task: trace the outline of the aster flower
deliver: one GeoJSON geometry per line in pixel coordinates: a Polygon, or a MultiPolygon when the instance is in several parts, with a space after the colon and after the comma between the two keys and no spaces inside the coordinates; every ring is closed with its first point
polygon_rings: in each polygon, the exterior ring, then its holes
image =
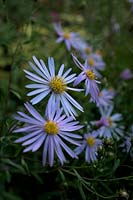
{"type": "Polygon", "coordinates": [[[130,69],[126,68],[128,69],[123,70],[121,74],[120,73],[120,77],[124,80],[128,80],[133,78],[133,74],[130,69]]]}
{"type": "Polygon", "coordinates": [[[33,89],[35,89],[26,95],[31,96],[35,95],[35,97],[30,101],[33,105],[38,103],[44,99],[48,94],[51,94],[49,101],[52,103],[57,103],[57,101],[60,107],[60,103],[61,103],[67,116],[72,115],[73,117],[77,115],[77,113],[73,107],[75,107],[81,111],[83,112],[83,109],[76,100],[73,99],[66,91],[70,90],[73,91],[77,91],[79,92],[83,90],[69,87],[68,88],[68,84],[72,82],[76,79],[76,74],[73,74],[69,75],[72,69],[70,67],[63,75],[64,68],[64,64],[62,64],[59,70],[57,75],[55,75],[55,70],[54,59],[50,57],[49,56],[48,61],[49,71],[47,68],[45,64],[42,59],[40,61],[34,56],[33,55],[33,59],[36,65],[30,62],[29,63],[31,67],[35,72],[36,74],[33,73],[26,70],[23,71],[25,72],[27,78],[35,82],[35,84],[30,84],[25,86],[28,88],[33,89]]]}
{"type": "Polygon", "coordinates": [[[66,46],[69,51],[71,50],[71,46],[72,47],[77,49],[77,47],[79,39],[79,35],[77,33],[73,32],[64,32],[62,28],[60,23],[54,23],[54,28],[56,32],[59,36],[59,38],[55,41],[58,43],[62,42],[63,41],[64,41],[66,46]]]}
{"type": "Polygon", "coordinates": [[[73,121],[73,117],[66,117],[66,115],[62,113],[63,109],[60,109],[56,110],[56,106],[48,104],[47,111],[46,109],[45,117],[42,117],[33,107],[33,106],[26,102],[25,106],[28,111],[31,114],[29,115],[19,111],[17,116],[15,116],[16,120],[20,121],[25,123],[24,127],[19,128],[13,131],[16,133],[26,133],[14,142],[18,143],[22,143],[22,146],[26,146],[23,152],[27,152],[30,151],[34,152],[37,151],[43,144],[43,155],[42,153],[43,161],[43,165],[45,165],[48,159],[49,166],[53,166],[54,162],[54,159],[55,153],[62,165],[66,160],[65,156],[64,155],[63,150],[70,156],[73,158],[76,158],[74,151],[69,148],[64,142],[64,141],[68,141],[66,142],[72,144],[79,146],[81,144],[76,140],[81,138],[81,136],[77,134],[74,134],[71,132],[76,131],[83,127],[81,125],[80,126],[78,121],[73,121]]]}
{"type": "Polygon", "coordinates": [[[76,50],[78,50],[80,52],[81,56],[84,60],[88,57],[89,53],[90,55],[92,51],[92,46],[87,43],[81,38],[79,36],[78,42],[77,40],[76,50]]]}
{"type": "Polygon", "coordinates": [[[88,133],[84,135],[84,140],[82,142],[81,146],[77,147],[75,150],[76,154],[79,155],[84,149],[85,151],[85,161],[89,163],[91,162],[95,162],[93,161],[97,160],[97,153],[99,146],[103,145],[102,144],[102,141],[101,140],[97,138],[98,134],[98,132],[96,131],[91,132],[93,133],[88,133]]]}
{"type": "Polygon", "coordinates": [[[102,58],[100,51],[100,49],[98,52],[98,50],[94,53],[89,54],[87,58],[86,58],[88,61],[89,66],[93,67],[95,70],[104,70],[105,68],[105,63],[102,58]]]}
{"type": "Polygon", "coordinates": [[[100,120],[91,122],[92,125],[96,125],[99,129],[98,128],[99,136],[107,138],[115,137],[113,138],[119,139],[122,135],[123,137],[123,131],[124,127],[120,125],[117,124],[118,122],[122,120],[122,115],[119,113],[118,113],[111,115],[113,109],[113,105],[111,105],[105,108],[101,107],[99,108],[100,110],[101,116],[100,120]]]}
{"type": "Polygon", "coordinates": [[[124,138],[124,142],[119,146],[123,148],[123,152],[131,153],[130,154],[130,156],[133,157],[133,148],[132,144],[133,140],[133,124],[131,127],[131,131],[128,133],[127,134],[124,138]]]}
{"type": "MultiPolygon", "coordinates": [[[[99,92],[97,106],[100,107],[101,106],[106,107],[112,104],[112,99],[114,98],[115,92],[113,89],[103,89],[99,92]]],[[[92,101],[91,98],[90,101],[92,101]]]]}
{"type": "Polygon", "coordinates": [[[73,59],[75,63],[82,71],[75,80],[74,82],[74,86],[78,85],[81,82],[85,80],[85,86],[86,90],[85,95],[87,96],[89,93],[91,96],[91,100],[94,102],[98,103],[98,101],[99,89],[97,84],[100,83],[97,79],[96,74],[92,68],[88,65],[87,60],[86,60],[84,65],[83,66],[73,54],[73,59]]]}

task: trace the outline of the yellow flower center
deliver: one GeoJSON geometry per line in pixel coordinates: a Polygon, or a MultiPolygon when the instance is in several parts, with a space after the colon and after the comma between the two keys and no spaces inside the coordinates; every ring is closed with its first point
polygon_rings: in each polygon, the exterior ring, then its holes
{"type": "Polygon", "coordinates": [[[95,73],[91,70],[87,70],[86,73],[87,77],[92,80],[93,80],[97,77],[95,77],[95,73]]]}
{"type": "Polygon", "coordinates": [[[64,33],[64,37],[65,39],[69,39],[70,38],[70,34],[68,33],[64,33]]]}
{"type": "Polygon", "coordinates": [[[86,54],[90,54],[91,50],[89,47],[86,47],[84,50],[86,54]]]}
{"type": "Polygon", "coordinates": [[[49,85],[51,89],[54,93],[59,94],[63,93],[66,89],[66,84],[64,80],[60,77],[57,76],[55,77],[50,81],[49,85]]]}
{"type": "Polygon", "coordinates": [[[101,97],[103,96],[103,93],[101,92],[99,92],[98,96],[101,97]]]}
{"type": "Polygon", "coordinates": [[[53,135],[58,133],[59,129],[56,123],[52,121],[47,121],[45,125],[44,124],[44,128],[47,134],[52,134],[50,135],[54,134],[53,135]]]}
{"type": "Polygon", "coordinates": [[[111,118],[109,117],[108,116],[107,120],[109,124],[110,127],[112,127],[113,122],[111,118]]]}
{"type": "Polygon", "coordinates": [[[90,136],[90,137],[87,138],[87,143],[91,148],[95,143],[95,139],[94,138],[90,136]]]}
{"type": "Polygon", "coordinates": [[[95,64],[94,58],[93,60],[92,58],[88,60],[88,64],[93,67],[95,64]]]}

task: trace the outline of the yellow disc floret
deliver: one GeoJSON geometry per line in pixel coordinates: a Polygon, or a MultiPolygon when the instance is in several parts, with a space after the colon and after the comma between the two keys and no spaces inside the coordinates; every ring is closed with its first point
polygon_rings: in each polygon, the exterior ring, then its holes
{"type": "Polygon", "coordinates": [[[44,126],[44,130],[45,130],[47,134],[52,134],[50,135],[54,134],[53,135],[58,133],[59,129],[57,124],[53,121],[47,121],[44,126]]]}
{"type": "Polygon", "coordinates": [[[101,93],[100,91],[98,94],[99,97],[102,97],[103,95],[102,91],[101,93]]]}
{"type": "Polygon", "coordinates": [[[69,39],[70,38],[70,34],[68,33],[64,33],[64,37],[65,39],[69,39]]]}
{"type": "Polygon", "coordinates": [[[87,143],[91,148],[95,143],[95,138],[94,138],[91,136],[87,138],[87,143]]]}
{"type": "Polygon", "coordinates": [[[51,80],[49,84],[49,85],[51,89],[54,93],[59,94],[63,93],[66,89],[66,84],[64,80],[60,77],[57,76],[52,79],[51,80]]]}
{"type": "Polygon", "coordinates": [[[87,70],[86,73],[87,77],[92,80],[93,80],[97,77],[95,77],[95,73],[91,70],[87,70]]]}
{"type": "Polygon", "coordinates": [[[88,60],[88,64],[93,67],[95,64],[95,63],[94,59],[91,58],[88,60]]]}
{"type": "Polygon", "coordinates": [[[108,116],[107,120],[109,124],[110,127],[112,127],[113,122],[111,118],[109,117],[108,116]]]}

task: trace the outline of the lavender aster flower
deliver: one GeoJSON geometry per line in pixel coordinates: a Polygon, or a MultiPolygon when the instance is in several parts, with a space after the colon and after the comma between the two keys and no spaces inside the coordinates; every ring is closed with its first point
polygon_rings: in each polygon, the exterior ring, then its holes
{"type": "Polygon", "coordinates": [[[130,69],[126,68],[128,69],[123,70],[121,74],[120,73],[120,77],[124,80],[128,80],[133,78],[133,75],[130,69]]]}
{"type": "Polygon", "coordinates": [[[122,119],[122,115],[118,113],[111,115],[113,108],[113,106],[111,105],[105,108],[101,107],[100,108],[101,116],[100,120],[92,122],[90,123],[97,126],[98,128],[99,126],[98,133],[99,131],[99,136],[109,138],[113,137],[112,136],[116,138],[117,139],[123,135],[123,131],[124,127],[120,125],[119,124],[119,127],[117,123],[122,119]]]}
{"type": "Polygon", "coordinates": [[[131,136],[127,135],[129,136],[125,136],[124,140],[125,140],[123,144],[120,145],[120,147],[123,147],[123,152],[125,152],[129,153],[130,151],[130,155],[133,156],[133,149],[131,149],[132,145],[132,140],[133,136],[131,139],[131,136]]]}
{"type": "Polygon", "coordinates": [[[39,63],[39,60],[34,56],[33,55],[33,59],[36,65],[36,67],[33,63],[29,62],[31,68],[37,73],[35,74],[26,70],[23,71],[25,72],[27,78],[37,83],[33,84],[26,85],[27,88],[35,89],[27,94],[29,96],[37,95],[32,99],[31,100],[32,105],[36,104],[42,100],[49,94],[51,94],[49,101],[53,103],[57,103],[59,104],[61,103],[67,116],[72,115],[73,117],[77,115],[77,113],[73,107],[73,106],[83,112],[83,108],[79,105],[79,103],[72,98],[66,91],[70,90],[73,91],[78,91],[79,93],[83,89],[79,89],[68,87],[68,84],[72,82],[76,79],[76,74],[74,74],[68,75],[72,69],[68,69],[63,75],[64,68],[64,64],[62,64],[59,70],[57,75],[55,75],[55,70],[54,59],[49,57],[48,60],[49,71],[47,68],[45,64],[41,59],[39,63]]]}
{"type": "Polygon", "coordinates": [[[97,152],[100,145],[102,145],[102,141],[101,140],[97,138],[98,134],[98,132],[94,131],[92,133],[88,133],[84,135],[84,139],[81,146],[77,147],[75,150],[76,154],[79,155],[84,149],[85,151],[85,158],[86,162],[91,163],[89,162],[94,162],[97,158],[97,152]]]}
{"type": "Polygon", "coordinates": [[[89,66],[93,67],[97,70],[104,70],[105,68],[105,62],[103,60],[101,55],[99,51],[97,50],[96,52],[89,55],[88,56],[86,59],[88,60],[88,62],[89,66]]]}
{"type": "MultiPolygon", "coordinates": [[[[104,89],[99,92],[97,106],[99,107],[103,106],[104,107],[110,106],[108,105],[112,104],[112,100],[114,97],[115,93],[113,89],[104,89]]],[[[92,101],[91,98],[90,101],[92,101]]]]}
{"type": "Polygon", "coordinates": [[[63,148],[72,158],[76,158],[76,156],[74,152],[63,142],[66,141],[71,144],[73,144],[79,146],[79,141],[76,140],[81,138],[81,136],[80,136],[71,132],[76,131],[83,127],[81,126],[80,126],[78,121],[73,121],[73,117],[66,117],[66,114],[62,115],[62,113],[63,109],[60,109],[56,110],[56,107],[48,103],[48,107],[44,118],[28,103],[26,103],[25,106],[31,116],[28,115],[22,112],[18,112],[18,114],[15,118],[19,121],[25,123],[24,127],[18,129],[13,132],[18,133],[26,133],[26,134],[15,141],[17,143],[21,143],[22,141],[22,146],[26,146],[26,147],[23,152],[27,152],[30,151],[34,152],[38,150],[42,144],[43,146],[43,166],[44,164],[45,166],[47,159],[50,166],[53,166],[54,162],[54,154],[56,154],[62,165],[66,160],[66,159],[62,150],[63,148]]]}
{"type": "Polygon", "coordinates": [[[74,82],[74,86],[78,85],[78,84],[84,80],[85,80],[85,86],[86,90],[85,95],[86,95],[90,94],[91,96],[92,101],[98,103],[99,87],[98,89],[97,83],[101,83],[95,79],[97,79],[97,78],[95,73],[93,69],[88,65],[87,60],[86,60],[84,65],[81,64],[75,56],[73,56],[74,61],[75,63],[82,71],[75,80],[74,82]]]}
{"type": "Polygon", "coordinates": [[[130,154],[130,156],[133,157],[133,148],[132,144],[133,140],[133,124],[131,127],[131,132],[127,134],[124,138],[124,142],[119,146],[123,148],[123,152],[131,153],[130,154]]]}
{"type": "Polygon", "coordinates": [[[65,32],[63,31],[60,23],[54,23],[54,28],[57,33],[59,36],[59,38],[55,41],[58,43],[62,42],[63,41],[64,41],[66,46],[69,51],[71,50],[71,46],[72,47],[77,49],[77,47],[79,39],[79,35],[77,33],[73,32],[65,32]]]}
{"type": "Polygon", "coordinates": [[[84,60],[87,59],[89,54],[91,54],[92,50],[92,46],[87,43],[81,38],[79,37],[78,41],[77,42],[76,49],[80,52],[81,56],[84,60]]]}

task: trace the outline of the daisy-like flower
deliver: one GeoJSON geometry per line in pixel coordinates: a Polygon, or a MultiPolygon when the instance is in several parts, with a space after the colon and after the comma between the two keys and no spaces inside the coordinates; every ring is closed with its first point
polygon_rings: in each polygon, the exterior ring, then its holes
{"type": "Polygon", "coordinates": [[[79,39],[79,35],[77,33],[73,32],[64,32],[62,28],[60,23],[54,23],[53,26],[54,24],[54,28],[56,32],[59,36],[59,38],[55,41],[58,43],[62,42],[63,41],[64,41],[66,46],[69,52],[71,50],[71,46],[72,47],[76,49],[79,47],[77,47],[79,39]]]}
{"type": "Polygon", "coordinates": [[[87,58],[86,58],[88,61],[89,66],[93,67],[94,68],[96,69],[94,70],[104,70],[105,68],[105,62],[104,62],[100,53],[101,52],[97,50],[95,53],[89,54],[87,58]]]}
{"type": "MultiPolygon", "coordinates": [[[[115,95],[115,91],[112,89],[104,89],[99,92],[97,106],[100,107],[101,106],[106,107],[112,104],[112,101],[115,95]]],[[[91,98],[90,101],[92,101],[91,98]]]]}
{"type": "Polygon", "coordinates": [[[92,53],[92,46],[87,43],[81,38],[79,36],[79,40],[77,41],[76,50],[78,50],[80,52],[81,56],[84,60],[87,59],[88,55],[92,53]]]}
{"type": "Polygon", "coordinates": [[[130,154],[130,156],[133,157],[133,144],[132,146],[133,140],[133,126],[132,124],[130,133],[128,133],[124,138],[124,142],[119,146],[123,148],[123,152],[131,153],[130,154]]]}
{"type": "Polygon", "coordinates": [[[75,150],[76,154],[78,155],[83,151],[85,150],[85,161],[89,163],[91,162],[95,162],[93,161],[97,160],[97,153],[98,149],[102,144],[102,143],[101,139],[99,139],[97,138],[98,134],[98,132],[96,131],[91,132],[93,133],[88,133],[84,135],[84,140],[82,142],[81,146],[77,147],[75,150]]]}
{"type": "Polygon", "coordinates": [[[17,143],[22,143],[22,146],[26,146],[23,152],[27,152],[30,151],[34,152],[37,151],[43,144],[43,155],[42,153],[43,161],[43,165],[45,165],[48,159],[49,166],[53,166],[54,162],[55,153],[61,163],[63,165],[66,160],[65,155],[64,157],[63,149],[67,154],[73,158],[76,158],[74,151],[69,148],[64,142],[64,141],[68,141],[66,142],[72,144],[79,146],[80,144],[78,140],[76,140],[81,138],[81,136],[80,135],[71,133],[74,131],[76,131],[82,128],[78,121],[73,121],[73,120],[72,116],[68,117],[64,114],[62,116],[62,113],[63,109],[60,109],[56,110],[56,106],[48,104],[47,111],[46,109],[45,117],[43,117],[28,103],[26,103],[25,106],[28,111],[31,115],[28,115],[22,112],[18,112],[18,115],[14,117],[19,121],[25,123],[24,127],[19,128],[13,132],[17,133],[24,133],[26,134],[15,141],[17,143]]]}
{"type": "Polygon", "coordinates": [[[111,105],[107,107],[102,107],[98,108],[100,109],[101,116],[100,120],[92,122],[91,123],[92,125],[96,125],[99,129],[98,128],[99,136],[102,137],[109,138],[113,137],[117,139],[119,139],[122,135],[123,137],[123,131],[124,127],[121,125],[116,124],[122,119],[122,115],[118,113],[111,115],[113,109],[113,105],[111,105]]]}
{"type": "Polygon", "coordinates": [[[126,68],[128,69],[123,70],[120,75],[120,77],[124,80],[128,80],[133,78],[133,74],[130,69],[126,68]]]}
{"type": "Polygon", "coordinates": [[[67,116],[72,115],[73,117],[77,115],[77,113],[73,107],[73,106],[83,112],[83,109],[76,100],[73,99],[66,91],[70,90],[73,91],[78,91],[79,93],[83,89],[79,89],[68,87],[68,84],[72,82],[76,79],[76,74],[73,74],[69,75],[72,69],[68,69],[63,75],[64,68],[64,64],[62,64],[59,70],[57,75],[55,75],[55,70],[54,59],[49,57],[48,60],[49,71],[47,68],[45,64],[42,59],[40,61],[34,56],[33,55],[33,59],[36,65],[30,62],[29,63],[31,67],[36,73],[36,74],[33,73],[26,70],[23,71],[25,72],[27,78],[35,82],[35,84],[30,84],[25,86],[28,88],[33,89],[35,89],[26,95],[31,96],[35,95],[35,96],[31,101],[32,105],[36,104],[42,100],[49,94],[51,94],[49,101],[54,104],[54,103],[58,103],[58,106],[61,103],[67,116]]]}
{"type": "Polygon", "coordinates": [[[88,64],[87,60],[86,60],[84,65],[83,66],[73,54],[73,59],[75,63],[82,71],[75,80],[74,82],[74,86],[78,85],[81,82],[85,80],[85,86],[86,90],[85,95],[87,96],[89,93],[91,96],[91,100],[94,102],[98,103],[98,101],[99,89],[97,84],[101,82],[97,81],[97,77],[93,69],[88,64]]]}

